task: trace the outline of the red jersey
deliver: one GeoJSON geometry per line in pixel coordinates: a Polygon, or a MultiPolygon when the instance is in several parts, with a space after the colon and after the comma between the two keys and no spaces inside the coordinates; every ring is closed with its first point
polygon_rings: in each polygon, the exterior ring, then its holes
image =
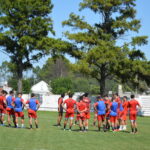
{"type": "Polygon", "coordinates": [[[66,109],[74,109],[74,107],[76,103],[76,101],[71,98],[69,98],[65,100],[64,103],[65,105],[66,103],[66,109]]]}
{"type": "Polygon", "coordinates": [[[87,111],[90,111],[90,105],[91,101],[88,97],[84,97],[86,98],[83,98],[83,101],[86,105],[87,111]]]}
{"type": "Polygon", "coordinates": [[[79,111],[81,111],[86,110],[86,106],[85,102],[81,101],[77,103],[77,107],[79,111]]]}
{"type": "Polygon", "coordinates": [[[128,105],[129,105],[128,101],[123,102],[123,105],[122,105],[125,112],[129,111],[128,110],[128,105]]]}
{"type": "Polygon", "coordinates": [[[63,102],[63,98],[61,96],[58,100],[58,105],[61,105],[63,102]]]}
{"type": "Polygon", "coordinates": [[[0,108],[1,110],[5,109],[6,105],[5,104],[5,99],[7,99],[3,96],[0,96],[0,108]]]}
{"type": "Polygon", "coordinates": [[[135,107],[140,106],[139,102],[137,100],[133,99],[129,101],[128,104],[130,112],[136,112],[137,110],[137,108],[135,107]]]}
{"type": "Polygon", "coordinates": [[[118,97],[115,99],[115,103],[116,101],[119,105],[121,102],[120,97],[118,97]]]}

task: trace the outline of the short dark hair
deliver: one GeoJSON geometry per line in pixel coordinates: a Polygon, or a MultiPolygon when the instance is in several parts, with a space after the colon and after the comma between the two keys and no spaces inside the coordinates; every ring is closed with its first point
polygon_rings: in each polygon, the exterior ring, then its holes
{"type": "Polygon", "coordinates": [[[3,90],[2,89],[2,94],[6,94],[7,95],[8,94],[7,91],[3,90]]]}
{"type": "Polygon", "coordinates": [[[14,91],[10,91],[9,94],[14,94],[14,91]]]}
{"type": "Polygon", "coordinates": [[[135,94],[134,96],[132,93],[131,98],[135,98],[135,94]]]}
{"type": "Polygon", "coordinates": [[[83,100],[83,96],[79,96],[79,102],[83,100]]]}
{"type": "Polygon", "coordinates": [[[61,96],[62,97],[64,98],[65,97],[65,93],[62,93],[61,96]]]}
{"type": "Polygon", "coordinates": [[[31,93],[31,97],[34,97],[36,95],[33,93],[31,93]]]}
{"type": "Polygon", "coordinates": [[[18,93],[16,94],[18,95],[22,95],[22,93],[20,92],[18,93]]]}
{"type": "Polygon", "coordinates": [[[73,97],[73,93],[69,93],[68,95],[70,99],[71,98],[73,97]]]}
{"type": "Polygon", "coordinates": [[[116,96],[118,96],[118,93],[115,93],[116,96]]]}
{"type": "Polygon", "coordinates": [[[108,97],[107,93],[105,96],[104,94],[104,97],[108,97]]]}
{"type": "Polygon", "coordinates": [[[96,98],[97,100],[101,99],[101,96],[97,96],[96,98]]]}
{"type": "Polygon", "coordinates": [[[84,95],[82,96],[88,97],[89,93],[84,93],[84,95]]]}
{"type": "Polygon", "coordinates": [[[127,96],[122,97],[125,98],[127,99],[127,96]]]}

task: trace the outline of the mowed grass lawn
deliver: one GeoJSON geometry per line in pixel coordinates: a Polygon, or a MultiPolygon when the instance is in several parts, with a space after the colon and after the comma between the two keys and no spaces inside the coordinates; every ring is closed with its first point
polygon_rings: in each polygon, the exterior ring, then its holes
{"type": "MultiPolygon", "coordinates": [[[[79,126],[73,126],[73,131],[67,131],[69,130],[63,131],[60,126],[60,128],[53,125],[56,123],[57,113],[55,112],[38,112],[39,120],[39,129],[34,129],[32,130],[26,129],[29,127],[28,122],[27,113],[26,116],[25,121],[25,125],[27,128],[23,129],[19,128],[19,129],[4,127],[0,127],[0,150],[150,150],[150,118],[148,117],[138,117],[138,127],[139,131],[137,135],[133,135],[128,132],[105,132],[107,133],[101,132],[97,132],[97,128],[93,127],[92,128],[92,124],[93,118],[91,118],[89,131],[85,133],[81,133],[77,130],[79,126]]],[[[128,126],[128,131],[130,131],[129,124],[128,126]]]]}

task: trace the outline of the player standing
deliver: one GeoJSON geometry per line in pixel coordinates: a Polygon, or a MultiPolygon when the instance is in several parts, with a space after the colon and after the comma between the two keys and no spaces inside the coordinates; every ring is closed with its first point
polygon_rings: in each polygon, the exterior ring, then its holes
{"type": "Polygon", "coordinates": [[[14,106],[15,116],[16,128],[20,127],[19,126],[18,123],[18,119],[20,116],[21,120],[21,127],[24,128],[24,115],[23,110],[25,106],[24,100],[22,98],[22,93],[18,93],[18,97],[16,98],[15,99],[12,104],[14,106]]]}
{"type": "MultiPolygon", "coordinates": [[[[96,126],[97,118],[97,114],[98,116],[97,112],[98,111],[94,109],[94,114],[93,125],[94,126],[96,126]]],[[[100,96],[97,96],[96,99],[96,101],[93,105],[94,108],[95,108],[96,105],[99,100],[100,96]]]]}
{"type": "Polygon", "coordinates": [[[6,99],[7,106],[6,111],[7,109],[7,113],[8,117],[7,115],[8,118],[7,119],[9,128],[11,125],[11,116],[13,118],[13,122],[16,127],[15,119],[14,106],[13,108],[12,104],[15,99],[14,97],[14,93],[15,92],[11,91],[8,93],[10,94],[6,99]]]}
{"type": "Polygon", "coordinates": [[[94,108],[98,115],[97,114],[98,125],[98,129],[100,132],[101,128],[101,124],[103,124],[103,131],[105,132],[106,131],[105,128],[105,122],[103,121],[105,121],[106,107],[104,100],[100,97],[98,102],[94,105],[94,108]]]}
{"type": "Polygon", "coordinates": [[[6,113],[6,98],[7,92],[3,90],[0,92],[0,120],[1,126],[4,126],[4,116],[6,113]]]}
{"type": "Polygon", "coordinates": [[[72,100],[73,94],[71,93],[69,93],[69,98],[64,101],[62,105],[63,109],[66,111],[64,125],[64,130],[66,130],[66,126],[68,122],[68,118],[70,120],[69,127],[69,131],[71,131],[73,123],[75,108],[76,102],[73,98],[72,100]],[[66,103],[66,109],[64,106],[66,103]]]}
{"type": "Polygon", "coordinates": [[[109,130],[110,130],[111,123],[110,122],[110,107],[111,101],[108,97],[108,95],[105,95],[104,98],[106,106],[106,129],[109,130]]]}
{"type": "Polygon", "coordinates": [[[62,108],[63,99],[65,96],[64,92],[63,95],[62,93],[60,98],[59,96],[58,103],[58,113],[57,126],[61,126],[61,122],[63,115],[63,106],[62,108]]]}
{"type": "Polygon", "coordinates": [[[131,133],[137,133],[138,130],[137,129],[136,116],[137,118],[137,105],[140,109],[141,107],[138,101],[136,100],[134,95],[131,95],[131,100],[129,102],[129,106],[128,104],[129,108],[129,117],[131,124],[131,133]]]}
{"type": "Polygon", "coordinates": [[[112,130],[115,131],[117,131],[117,119],[118,113],[117,115],[118,111],[118,103],[114,100],[116,99],[112,99],[112,102],[110,104],[110,121],[112,126],[112,130]]]}
{"type": "Polygon", "coordinates": [[[127,124],[126,120],[127,120],[128,109],[128,105],[127,96],[124,96],[123,98],[123,102],[122,107],[123,105],[123,111],[121,115],[121,123],[119,131],[120,130],[126,130],[127,128],[127,124]]]}
{"type": "Polygon", "coordinates": [[[87,107],[86,109],[86,105],[83,101],[83,96],[81,96],[79,100],[79,102],[77,102],[76,106],[77,104],[77,110],[79,114],[78,115],[79,121],[80,133],[82,131],[86,131],[85,126],[85,121],[86,117],[85,114],[87,107]]]}
{"type": "Polygon", "coordinates": [[[85,93],[83,96],[83,102],[85,102],[87,110],[85,113],[86,117],[86,128],[85,126],[87,132],[89,124],[90,114],[90,107],[91,109],[90,105],[91,101],[88,97],[88,93],[85,93]]]}
{"type": "Polygon", "coordinates": [[[36,98],[34,93],[31,94],[31,99],[30,99],[25,103],[29,105],[28,112],[29,121],[30,129],[32,129],[32,119],[34,119],[36,128],[38,128],[38,126],[37,113],[36,113],[40,106],[40,104],[38,100],[36,98]]]}

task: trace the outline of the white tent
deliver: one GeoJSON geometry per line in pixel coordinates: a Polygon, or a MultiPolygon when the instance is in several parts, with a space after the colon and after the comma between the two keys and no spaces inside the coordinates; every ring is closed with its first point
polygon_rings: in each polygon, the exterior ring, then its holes
{"type": "Polygon", "coordinates": [[[36,94],[45,95],[49,95],[51,93],[49,89],[49,87],[47,83],[43,81],[40,81],[40,82],[36,84],[31,87],[31,91],[36,94]]]}

